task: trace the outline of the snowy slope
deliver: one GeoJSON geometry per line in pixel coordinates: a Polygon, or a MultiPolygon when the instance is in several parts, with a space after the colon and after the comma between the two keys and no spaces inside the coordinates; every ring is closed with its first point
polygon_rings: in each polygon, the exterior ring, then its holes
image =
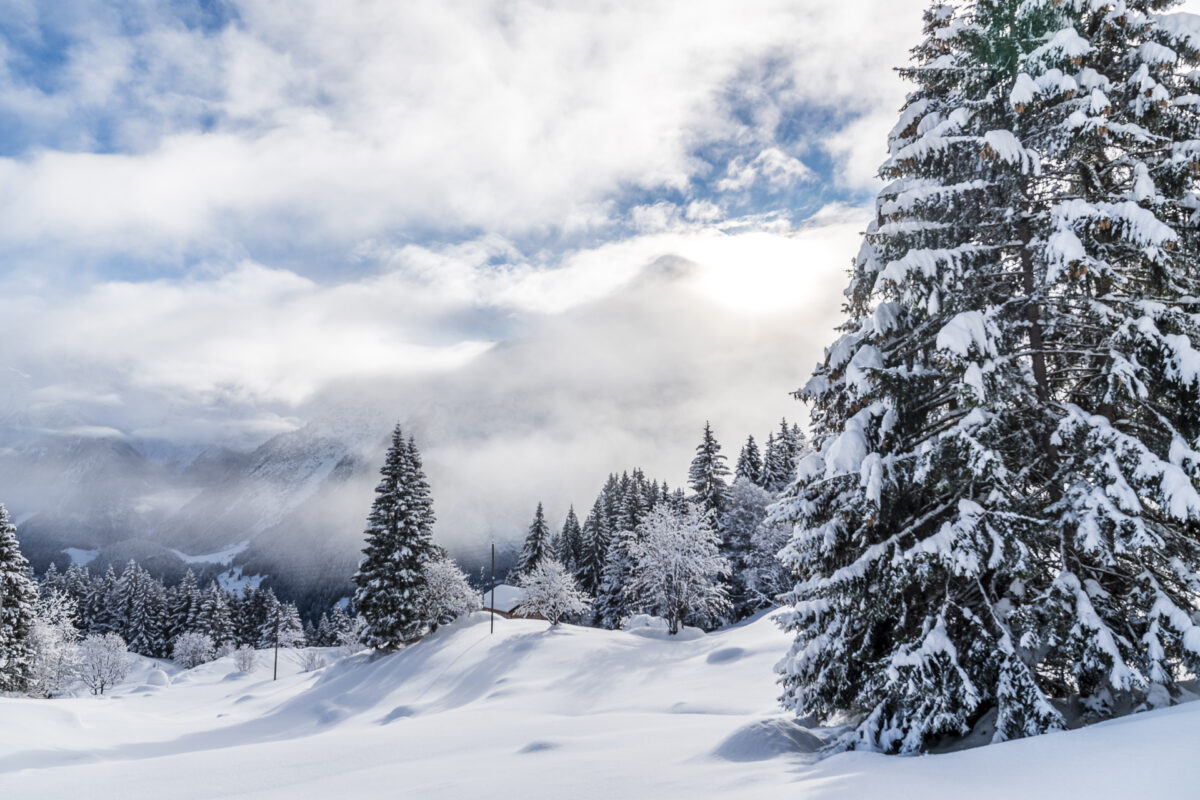
{"type": "Polygon", "coordinates": [[[315,673],[299,674],[297,653],[283,654],[281,681],[272,684],[268,652],[252,674],[235,673],[229,658],[177,675],[169,687],[126,684],[112,697],[48,701],[0,699],[0,797],[181,798],[481,797],[558,798],[828,798],[1197,797],[1200,789],[1192,764],[1200,742],[1200,704],[1153,712],[1081,730],[947,755],[907,758],[848,752],[822,760],[810,751],[817,740],[777,711],[771,665],[785,650],[786,640],[768,618],[683,642],[644,632],[640,635],[497,618],[495,635],[489,635],[487,616],[479,613],[400,653],[370,662],[361,655],[315,673]]]}

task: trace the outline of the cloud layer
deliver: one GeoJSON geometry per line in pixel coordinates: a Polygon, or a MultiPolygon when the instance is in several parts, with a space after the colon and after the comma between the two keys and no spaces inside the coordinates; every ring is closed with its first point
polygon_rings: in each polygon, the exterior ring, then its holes
{"type": "Polygon", "coordinates": [[[665,0],[645,3],[389,2],[148,0],[140,3],[14,2],[0,25],[0,337],[0,386],[9,427],[192,448],[216,441],[248,446],[355,400],[417,425],[442,492],[442,526],[461,535],[513,525],[539,497],[555,508],[592,491],[605,472],[637,464],[678,483],[700,426],[711,418],[731,451],[740,437],[802,412],[787,395],[812,365],[838,318],[844,267],[855,251],[883,142],[906,89],[893,72],[920,35],[921,0],[866,0],[844,5],[788,0],[665,0]]]}

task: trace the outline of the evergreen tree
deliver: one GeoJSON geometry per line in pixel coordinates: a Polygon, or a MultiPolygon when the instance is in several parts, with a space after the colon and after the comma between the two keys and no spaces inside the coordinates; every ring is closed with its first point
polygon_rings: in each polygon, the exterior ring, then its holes
{"type": "Polygon", "coordinates": [[[583,548],[583,535],[581,527],[572,505],[569,510],[558,538],[559,546],[556,552],[557,559],[565,565],[573,574],[577,573],[583,548]]]}
{"type": "Polygon", "coordinates": [[[415,443],[405,442],[400,427],[396,426],[384,464],[365,532],[364,555],[354,579],[356,587],[354,604],[364,621],[363,642],[368,646],[384,650],[394,649],[419,638],[426,623],[421,616],[424,566],[438,554],[431,537],[434,517],[429,489],[415,443]]]}
{"type": "Polygon", "coordinates": [[[218,652],[223,648],[236,644],[234,625],[230,610],[228,595],[216,582],[212,582],[203,594],[198,617],[197,631],[207,635],[218,652]]]}
{"type": "Polygon", "coordinates": [[[150,657],[165,657],[166,642],[162,632],[165,614],[163,588],[148,572],[134,561],[130,560],[118,580],[115,594],[117,607],[118,632],[126,642],[130,651],[150,657]]]}
{"type": "Polygon", "coordinates": [[[701,443],[697,447],[689,472],[689,486],[693,493],[693,498],[703,510],[712,514],[714,520],[719,520],[727,507],[728,499],[728,487],[726,478],[729,474],[725,458],[708,422],[706,422],[701,443]]]}
{"type": "Polygon", "coordinates": [[[51,561],[41,579],[38,583],[40,597],[44,598],[64,591],[64,586],[65,576],[60,573],[55,563],[51,561]]]}
{"type": "Polygon", "coordinates": [[[629,598],[626,588],[629,584],[634,571],[634,557],[633,552],[636,545],[637,533],[632,530],[624,530],[616,533],[607,551],[607,555],[596,593],[594,607],[595,623],[601,627],[614,630],[620,628],[631,612],[629,598]]]}
{"type": "Polygon", "coordinates": [[[606,518],[601,498],[598,497],[584,523],[582,530],[582,543],[581,556],[577,567],[576,576],[584,591],[593,596],[597,595],[600,586],[609,548],[611,535],[606,523],[606,518]]]}
{"type": "Polygon", "coordinates": [[[744,479],[761,486],[763,470],[762,457],[754,437],[750,434],[739,455],[735,470],[735,479],[744,479]]]}
{"type": "Polygon", "coordinates": [[[168,592],[168,622],[167,637],[170,641],[183,632],[197,629],[201,603],[201,596],[193,571],[188,569],[181,581],[168,592]]]}
{"type": "Polygon", "coordinates": [[[988,711],[995,711],[994,740],[1037,734],[1065,724],[1049,698],[1075,694],[1096,715],[1108,714],[1119,703],[1170,703],[1182,675],[1200,668],[1200,633],[1191,614],[1200,604],[1199,457],[1200,411],[1197,196],[1200,128],[1188,75],[1200,62],[1188,23],[1156,13],[1171,2],[1135,0],[1114,4],[1049,0],[980,0],[936,6],[926,14],[926,37],[906,75],[917,83],[891,136],[882,190],[847,292],[849,318],[801,395],[812,405],[818,451],[803,460],[783,517],[796,526],[783,560],[797,578],[784,624],[797,638],[782,666],[785,705],[822,720],[847,711],[861,716],[854,742],[889,751],[917,751],[941,734],[962,735],[988,711]]]}
{"type": "Polygon", "coordinates": [[[260,633],[265,624],[269,612],[267,591],[261,591],[248,581],[243,587],[233,618],[235,641],[241,646],[259,647],[260,633]]]}
{"type": "Polygon", "coordinates": [[[758,561],[754,549],[753,537],[767,515],[767,509],[775,498],[763,488],[744,478],[738,478],[731,487],[728,509],[723,520],[721,554],[728,562],[727,578],[725,582],[733,620],[742,619],[762,607],[761,596],[750,588],[758,583],[750,573],[758,561]]]}
{"type": "Polygon", "coordinates": [[[778,433],[769,442],[773,444],[773,448],[769,447],[767,458],[769,462],[770,482],[764,480],[764,485],[770,492],[779,493],[787,489],[794,479],[797,461],[796,456],[800,444],[796,440],[793,428],[789,426],[786,419],[781,419],[778,433]]]}
{"type": "Polygon", "coordinates": [[[791,476],[788,465],[789,461],[785,456],[783,450],[784,445],[777,440],[773,432],[768,435],[764,456],[764,463],[760,485],[765,489],[773,494],[778,494],[787,487],[791,476]]]}
{"type": "Polygon", "coordinates": [[[89,591],[91,578],[88,569],[72,563],[63,575],[62,586],[63,590],[73,602],[74,610],[74,625],[81,632],[87,630],[88,626],[84,606],[89,591]]]}
{"type": "Polygon", "coordinates": [[[550,532],[544,516],[543,505],[539,502],[532,522],[517,562],[516,571],[519,576],[523,576],[529,573],[539,562],[548,557],[553,557],[550,532]]]}
{"type": "Polygon", "coordinates": [[[306,642],[304,626],[301,620],[297,606],[291,602],[287,602],[280,605],[279,646],[288,648],[304,647],[306,642]]]}
{"type": "Polygon", "coordinates": [[[30,577],[28,562],[21,553],[14,526],[5,507],[0,503],[0,692],[15,692],[24,690],[32,677],[33,657],[31,643],[38,592],[37,583],[30,577]]]}
{"type": "Polygon", "coordinates": [[[793,474],[798,463],[811,452],[811,449],[806,435],[801,427],[797,423],[793,423],[790,433],[791,434],[792,456],[791,460],[793,474]]]}
{"type": "Polygon", "coordinates": [[[90,580],[84,603],[85,610],[83,615],[87,622],[85,630],[89,634],[102,634],[116,632],[119,628],[119,622],[116,616],[118,605],[118,580],[111,563],[107,567],[104,574],[95,576],[90,580]]]}
{"type": "Polygon", "coordinates": [[[316,646],[327,647],[334,646],[336,642],[336,632],[334,629],[328,613],[323,612],[309,640],[310,644],[316,646]]]}

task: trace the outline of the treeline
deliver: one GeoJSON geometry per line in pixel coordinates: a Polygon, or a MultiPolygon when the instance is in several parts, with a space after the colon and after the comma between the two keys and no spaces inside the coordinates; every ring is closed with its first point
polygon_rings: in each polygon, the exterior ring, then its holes
{"type": "Polygon", "coordinates": [[[118,576],[111,566],[102,574],[92,575],[87,568],[73,565],[60,574],[53,562],[39,581],[39,592],[43,599],[58,593],[69,599],[74,610],[72,622],[81,635],[116,633],[126,642],[130,651],[148,657],[169,658],[180,635],[190,632],[206,635],[218,653],[241,646],[269,647],[278,639],[283,646],[332,646],[338,644],[339,633],[352,627],[352,619],[340,606],[323,615],[317,625],[302,622],[295,604],[280,601],[269,587],[260,589],[247,582],[239,592],[230,591],[214,581],[201,589],[190,569],[178,583],[169,587],[132,560],[118,576]]]}
{"type": "Polygon", "coordinates": [[[632,614],[664,612],[658,586],[648,586],[638,578],[660,567],[663,560],[672,559],[693,570],[705,562],[707,567],[693,574],[688,589],[697,599],[685,613],[685,623],[710,628],[736,621],[774,604],[776,595],[788,588],[788,575],[774,556],[787,540],[787,527],[771,520],[767,510],[789,484],[799,459],[807,452],[807,442],[801,428],[784,420],[768,436],[764,453],[753,436],[746,438],[732,476],[711,425],[706,425],[689,470],[688,490],[670,488],[666,481],[648,479],[642,469],[609,475],[581,525],[573,505],[558,532],[552,534],[539,503],[511,580],[525,584],[538,565],[550,559],[561,564],[593,601],[588,614],[577,615],[577,620],[608,628],[619,628],[632,614]],[[648,550],[644,543],[656,537],[656,550],[648,550]],[[716,544],[712,554],[702,544],[710,540],[716,544]]]}

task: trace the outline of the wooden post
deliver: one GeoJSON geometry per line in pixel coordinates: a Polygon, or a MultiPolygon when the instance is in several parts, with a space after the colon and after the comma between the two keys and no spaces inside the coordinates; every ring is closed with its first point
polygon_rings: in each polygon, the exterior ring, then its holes
{"type": "Polygon", "coordinates": [[[281,605],[277,603],[275,608],[274,631],[274,670],[273,681],[277,680],[278,672],[279,633],[280,615],[281,605]]]}
{"type": "Polygon", "coordinates": [[[494,633],[495,598],[494,594],[495,584],[495,545],[493,540],[491,547],[491,592],[490,615],[490,633],[494,633]]]}

